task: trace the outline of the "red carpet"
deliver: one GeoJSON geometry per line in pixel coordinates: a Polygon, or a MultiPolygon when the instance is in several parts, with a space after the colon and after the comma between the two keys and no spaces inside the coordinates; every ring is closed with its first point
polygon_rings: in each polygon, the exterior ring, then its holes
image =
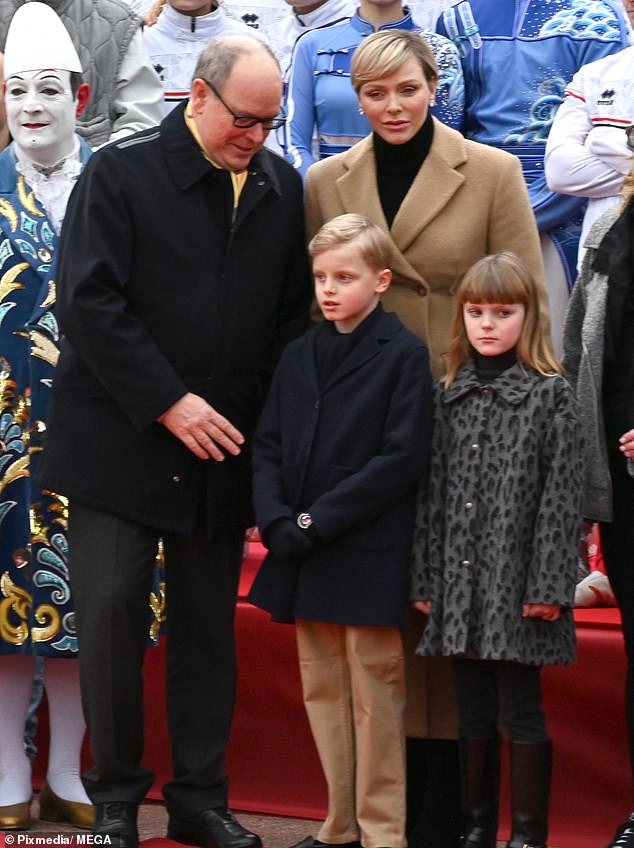
{"type": "MultiPolygon", "coordinates": [[[[629,774],[622,703],[625,662],[617,610],[578,610],[578,662],[572,667],[544,671],[545,707],[556,751],[549,844],[564,848],[596,848],[606,843],[617,825],[630,812],[629,774]]],[[[239,657],[239,691],[227,766],[231,779],[231,804],[234,809],[310,818],[324,815],[326,799],[325,786],[302,705],[293,626],[272,624],[267,615],[241,600],[238,607],[237,634],[239,657]]],[[[146,654],[146,764],[157,772],[153,797],[160,797],[160,787],[169,775],[169,751],[165,733],[165,710],[163,693],[164,651],[161,647],[146,654]]],[[[241,595],[245,595],[263,554],[261,546],[254,542],[244,568],[241,595]]],[[[506,836],[508,800],[502,798],[502,835],[506,836]]],[[[143,843],[151,848],[169,843],[162,839],[143,843]]]]}

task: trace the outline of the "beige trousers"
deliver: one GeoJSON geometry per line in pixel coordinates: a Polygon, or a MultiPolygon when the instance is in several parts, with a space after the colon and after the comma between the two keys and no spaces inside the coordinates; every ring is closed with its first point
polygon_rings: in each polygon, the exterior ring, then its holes
{"type": "Polygon", "coordinates": [[[298,619],[296,629],[304,701],[312,731],[328,787],[328,815],[317,836],[320,841],[335,845],[359,840],[365,848],[405,848],[405,749],[403,721],[405,701],[405,673],[401,632],[395,628],[344,626],[298,619]]]}

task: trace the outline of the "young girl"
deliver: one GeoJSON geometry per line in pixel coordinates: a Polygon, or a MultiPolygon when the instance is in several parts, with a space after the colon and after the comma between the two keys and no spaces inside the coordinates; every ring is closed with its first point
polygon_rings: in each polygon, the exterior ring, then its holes
{"type": "Polygon", "coordinates": [[[551,350],[546,316],[542,312],[536,284],[514,253],[502,253],[479,260],[466,274],[460,287],[446,377],[436,386],[431,478],[428,492],[420,499],[411,598],[430,617],[418,650],[420,654],[455,656],[460,724],[464,817],[463,848],[495,848],[498,822],[499,742],[498,725],[505,729],[511,739],[512,835],[506,848],[546,848],[552,749],[541,707],[540,669],[542,665],[567,664],[574,660],[574,625],[572,614],[580,521],[581,459],[579,427],[574,397],[551,350]]]}

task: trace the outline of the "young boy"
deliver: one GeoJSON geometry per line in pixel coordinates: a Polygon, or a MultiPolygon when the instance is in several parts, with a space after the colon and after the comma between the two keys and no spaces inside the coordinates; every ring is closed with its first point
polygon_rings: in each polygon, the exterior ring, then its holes
{"type": "Polygon", "coordinates": [[[254,495],[258,525],[269,551],[248,599],[271,613],[274,620],[295,621],[304,701],[329,790],[329,814],[316,839],[308,836],[294,848],[328,845],[375,848],[405,847],[404,664],[400,632],[406,608],[415,493],[427,470],[431,429],[431,380],[426,347],[393,315],[384,312],[378,300],[390,283],[391,242],[386,233],[361,215],[345,214],[326,223],[310,243],[316,298],[326,320],[287,347],[277,369],[254,442],[254,495]]]}

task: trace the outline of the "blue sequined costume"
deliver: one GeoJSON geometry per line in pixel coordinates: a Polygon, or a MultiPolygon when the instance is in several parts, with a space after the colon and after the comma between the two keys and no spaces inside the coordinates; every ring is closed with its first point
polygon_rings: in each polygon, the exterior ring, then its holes
{"type": "Polygon", "coordinates": [[[582,65],[623,49],[628,44],[628,29],[622,10],[603,0],[464,0],[447,9],[439,19],[436,30],[452,40],[460,52],[465,80],[465,109],[462,130],[466,137],[507,150],[520,158],[540,232],[550,232],[564,259],[570,286],[574,278],[583,199],[554,193],[546,185],[543,163],[546,141],[557,109],[562,101],[567,83],[582,65]]]}

